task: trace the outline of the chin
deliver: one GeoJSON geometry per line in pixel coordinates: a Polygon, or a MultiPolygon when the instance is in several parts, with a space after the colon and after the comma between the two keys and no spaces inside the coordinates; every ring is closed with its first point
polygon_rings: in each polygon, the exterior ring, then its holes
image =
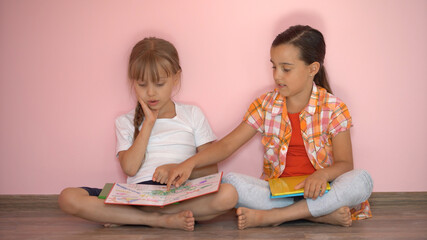
{"type": "Polygon", "coordinates": [[[279,92],[282,96],[287,97],[289,96],[289,91],[279,90],[279,92]]]}

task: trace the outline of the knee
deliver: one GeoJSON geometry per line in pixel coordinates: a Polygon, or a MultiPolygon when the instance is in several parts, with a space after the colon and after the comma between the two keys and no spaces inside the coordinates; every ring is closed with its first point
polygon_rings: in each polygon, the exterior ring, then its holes
{"type": "Polygon", "coordinates": [[[232,184],[230,185],[236,186],[236,183],[235,185],[237,174],[235,173],[231,172],[227,174],[222,178],[222,182],[225,183],[232,184]]]}
{"type": "Polygon", "coordinates": [[[78,196],[79,198],[78,189],[74,188],[65,188],[60,194],[58,198],[58,204],[62,211],[63,211],[69,214],[76,215],[79,211],[79,203],[78,196]]]}
{"type": "Polygon", "coordinates": [[[231,173],[226,174],[222,179],[222,183],[224,183],[232,185],[235,189],[236,192],[239,193],[244,190],[242,190],[242,186],[246,185],[249,183],[247,177],[247,176],[237,173],[229,172],[231,173]]]}
{"type": "Polygon", "coordinates": [[[357,180],[356,182],[360,183],[361,185],[360,187],[364,189],[366,194],[370,196],[373,190],[373,181],[371,176],[366,170],[360,169],[356,169],[358,170],[353,170],[357,180]]]}
{"type": "Polygon", "coordinates": [[[342,175],[336,180],[336,185],[334,180],[333,187],[333,192],[337,195],[338,199],[348,201],[345,206],[353,206],[362,202],[366,201],[370,196],[372,192],[373,188],[373,183],[372,179],[370,175],[366,170],[362,170],[358,169],[359,170],[353,170],[342,175]]]}
{"type": "Polygon", "coordinates": [[[220,190],[217,194],[214,203],[214,208],[219,211],[225,211],[234,208],[237,203],[238,199],[238,195],[236,189],[230,184],[224,183],[220,185],[220,190]]]}

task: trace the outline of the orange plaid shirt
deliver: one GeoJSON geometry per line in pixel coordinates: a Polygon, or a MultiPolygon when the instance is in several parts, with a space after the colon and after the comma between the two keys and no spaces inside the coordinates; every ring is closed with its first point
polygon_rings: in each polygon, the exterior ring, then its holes
{"type": "MultiPolygon", "coordinates": [[[[331,166],[333,163],[332,138],[339,133],[348,130],[352,125],[352,120],[347,106],[339,99],[326,91],[324,88],[317,86],[313,83],[312,93],[308,105],[299,115],[301,127],[301,133],[308,156],[315,169],[319,169],[331,166]]],[[[291,125],[286,108],[286,100],[277,90],[266,93],[254,101],[250,106],[243,120],[262,134],[262,143],[265,149],[264,156],[263,172],[261,177],[265,180],[280,177],[286,166],[286,157],[292,133],[291,125]]],[[[353,219],[361,219],[370,217],[371,215],[369,204],[367,201],[356,209],[352,209],[353,219]]]]}

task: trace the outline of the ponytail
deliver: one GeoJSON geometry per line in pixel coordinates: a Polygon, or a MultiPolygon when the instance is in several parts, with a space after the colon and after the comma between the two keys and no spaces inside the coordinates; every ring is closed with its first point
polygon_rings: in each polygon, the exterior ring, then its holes
{"type": "Polygon", "coordinates": [[[328,92],[332,94],[332,90],[329,84],[327,75],[325,67],[321,64],[320,68],[317,74],[315,75],[314,80],[315,84],[318,86],[325,88],[327,91],[328,92]]]}
{"type": "Polygon", "coordinates": [[[315,84],[326,89],[330,94],[332,91],[328,81],[326,70],[323,65],[324,60],[326,52],[326,46],[323,35],[320,31],[309,26],[297,25],[290,27],[286,30],[278,35],[274,40],[271,47],[275,47],[282,44],[291,44],[296,47],[300,50],[300,59],[306,63],[307,66],[315,62],[320,62],[320,67],[319,72],[315,75],[314,80],[315,84]]]}
{"type": "Polygon", "coordinates": [[[133,138],[134,142],[139,133],[139,127],[141,124],[144,118],[144,113],[140,103],[138,102],[136,107],[135,109],[134,126],[135,129],[133,138]]]}

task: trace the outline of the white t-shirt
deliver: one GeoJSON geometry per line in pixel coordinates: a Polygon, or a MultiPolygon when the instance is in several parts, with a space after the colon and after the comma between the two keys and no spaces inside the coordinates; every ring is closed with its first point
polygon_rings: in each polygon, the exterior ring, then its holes
{"type": "MultiPolygon", "coordinates": [[[[127,179],[127,183],[138,183],[144,181],[152,180],[155,169],[159,166],[172,163],[181,163],[196,153],[196,148],[202,145],[215,140],[216,138],[208,122],[200,108],[190,105],[181,104],[175,102],[176,117],[168,119],[157,119],[153,127],[149,140],[145,156],[145,160],[136,175],[127,179]]],[[[131,146],[133,142],[134,128],[133,122],[135,113],[135,109],[128,113],[120,116],[116,120],[116,135],[117,139],[116,154],[121,151],[128,150],[131,146]]]]}

